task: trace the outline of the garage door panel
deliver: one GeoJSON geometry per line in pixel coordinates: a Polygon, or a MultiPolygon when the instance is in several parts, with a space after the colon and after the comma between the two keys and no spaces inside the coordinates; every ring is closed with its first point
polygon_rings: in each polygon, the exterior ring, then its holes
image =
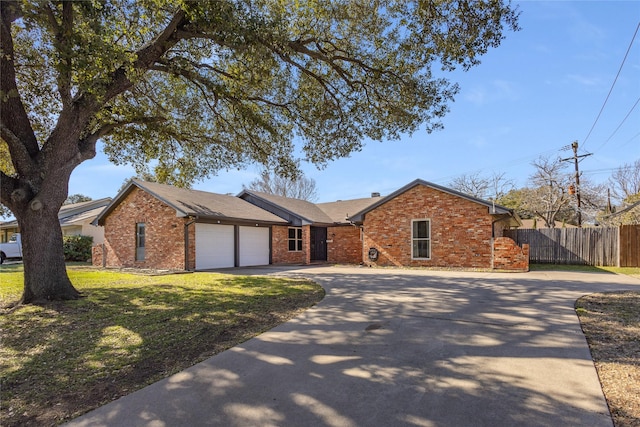
{"type": "Polygon", "coordinates": [[[196,254],[195,258],[196,264],[196,269],[225,268],[230,267],[234,267],[235,263],[234,234],[234,225],[205,224],[196,224],[196,254]]]}
{"type": "Polygon", "coordinates": [[[241,226],[239,229],[239,266],[269,265],[270,246],[269,243],[270,237],[269,228],[263,227],[251,227],[241,226]]]}

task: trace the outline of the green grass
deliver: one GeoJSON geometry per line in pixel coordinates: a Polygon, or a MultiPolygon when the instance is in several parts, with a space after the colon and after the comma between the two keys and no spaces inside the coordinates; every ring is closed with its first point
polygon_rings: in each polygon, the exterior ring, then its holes
{"type": "MultiPolygon", "coordinates": [[[[319,286],[308,281],[202,273],[148,276],[76,266],[69,266],[68,271],[71,281],[86,297],[76,301],[54,303],[44,306],[22,306],[0,314],[0,329],[1,333],[0,362],[1,392],[0,425],[50,425],[62,422],[194,364],[271,328],[320,300],[325,293],[319,286]]],[[[0,267],[0,306],[5,306],[21,297],[23,275],[21,266],[10,265],[0,267]]]]}
{"type": "Polygon", "coordinates": [[[547,264],[546,264],[530,264],[530,271],[565,271],[588,272],[607,272],[617,274],[622,274],[640,278],[640,267],[618,267],[600,266],[578,265],[547,264]]]}

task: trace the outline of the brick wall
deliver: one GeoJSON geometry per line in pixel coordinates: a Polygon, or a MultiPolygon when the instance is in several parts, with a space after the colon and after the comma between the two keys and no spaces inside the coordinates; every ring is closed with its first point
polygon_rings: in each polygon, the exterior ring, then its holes
{"type": "Polygon", "coordinates": [[[305,248],[308,247],[308,242],[305,246],[305,241],[309,242],[309,228],[303,231],[302,237],[303,239],[303,251],[289,251],[288,233],[289,227],[287,226],[272,226],[272,263],[277,264],[304,264],[307,256],[305,252],[305,248]]]}
{"type": "MultiPolygon", "coordinates": [[[[138,188],[134,188],[132,192],[105,218],[105,238],[104,249],[106,253],[106,267],[127,267],[165,269],[184,269],[184,229],[185,219],[176,217],[175,210],[138,188]],[[141,261],[135,260],[136,246],[136,223],[145,223],[145,259],[141,261]]],[[[190,259],[195,260],[195,228],[192,224],[189,228],[190,234],[190,259]]],[[[102,265],[102,251],[95,249],[93,261],[94,265],[102,265]]]]}
{"type": "Polygon", "coordinates": [[[349,225],[347,226],[328,227],[327,232],[327,261],[332,263],[351,264],[358,264],[362,262],[362,242],[360,234],[360,228],[349,225]]]}
{"type": "Polygon", "coordinates": [[[492,262],[492,224],[493,218],[489,215],[487,207],[429,187],[418,185],[401,194],[370,212],[366,214],[364,224],[364,239],[361,258],[368,264],[385,266],[491,268],[492,262]],[[429,219],[431,228],[431,258],[427,260],[412,260],[412,219],[429,219]],[[368,259],[369,248],[376,248],[379,252],[379,258],[375,263],[368,259]]]}
{"type": "Polygon", "coordinates": [[[516,244],[515,241],[507,237],[499,237],[494,240],[494,245],[493,268],[495,269],[517,271],[529,271],[529,245],[525,244],[521,247],[516,244]]]}

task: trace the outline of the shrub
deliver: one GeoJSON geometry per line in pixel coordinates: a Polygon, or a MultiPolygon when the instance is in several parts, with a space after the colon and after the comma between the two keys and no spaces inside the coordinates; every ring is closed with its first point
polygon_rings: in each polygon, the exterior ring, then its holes
{"type": "Polygon", "coordinates": [[[63,236],[64,257],[66,261],[86,261],[91,259],[92,254],[91,250],[92,250],[93,237],[91,236],[75,235],[63,236]]]}

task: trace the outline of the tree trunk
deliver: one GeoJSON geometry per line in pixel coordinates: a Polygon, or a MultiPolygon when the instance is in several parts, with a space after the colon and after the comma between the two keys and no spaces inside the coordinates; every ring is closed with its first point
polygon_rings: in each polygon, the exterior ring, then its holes
{"type": "Polygon", "coordinates": [[[18,219],[21,232],[24,269],[24,291],[21,303],[41,303],[54,300],[71,300],[80,298],[80,294],[73,286],[67,274],[64,256],[62,233],[58,217],[58,209],[54,206],[44,206],[40,209],[35,211],[30,209],[18,219]]]}

